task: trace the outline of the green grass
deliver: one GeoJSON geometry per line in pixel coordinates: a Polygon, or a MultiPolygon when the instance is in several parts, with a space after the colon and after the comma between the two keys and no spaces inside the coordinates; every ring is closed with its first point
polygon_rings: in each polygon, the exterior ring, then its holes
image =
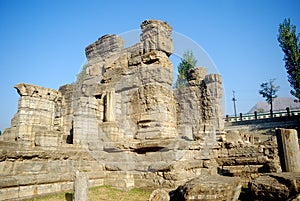
{"type": "MultiPolygon", "coordinates": [[[[116,201],[114,200],[123,201],[129,201],[127,200],[136,201],[147,201],[151,192],[141,189],[134,188],[129,191],[124,191],[113,188],[111,186],[103,185],[105,186],[94,187],[89,189],[89,201],[116,201]]],[[[72,192],[70,191],[71,192],[66,192],[58,194],[45,196],[26,200],[27,201],[72,201],[72,192]]]]}
{"type": "Polygon", "coordinates": [[[26,199],[26,201],[67,201],[72,200],[72,193],[70,192],[66,192],[64,193],[49,195],[44,196],[31,199],[26,199]],[[70,197],[70,199],[67,198],[70,197]]]}

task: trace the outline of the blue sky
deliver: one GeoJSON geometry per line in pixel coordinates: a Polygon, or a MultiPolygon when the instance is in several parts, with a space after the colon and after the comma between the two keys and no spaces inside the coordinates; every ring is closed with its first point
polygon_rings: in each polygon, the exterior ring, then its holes
{"type": "MultiPolygon", "coordinates": [[[[290,97],[290,89],[283,61],[283,54],[277,43],[278,25],[286,18],[290,18],[293,24],[298,28],[297,32],[300,32],[300,1],[260,0],[245,1],[237,0],[159,1],[106,1],[36,0],[19,1],[13,0],[0,0],[0,65],[1,69],[0,92],[1,99],[0,110],[0,131],[10,126],[10,121],[17,110],[17,104],[19,96],[13,86],[18,83],[30,83],[56,89],[60,86],[74,81],[76,76],[85,60],[84,48],[105,34],[120,34],[132,30],[139,29],[139,25],[146,19],[157,19],[168,22],[176,32],[184,35],[197,43],[212,59],[218,71],[222,76],[225,93],[225,105],[224,109],[226,114],[233,114],[232,90],[236,90],[237,106],[237,112],[247,113],[255,103],[264,100],[258,95],[259,84],[272,78],[277,78],[276,83],[281,87],[278,96],[290,97]]],[[[205,65],[204,59],[198,58],[198,65],[205,65]]],[[[174,59],[175,63],[180,59],[174,59]]]]}

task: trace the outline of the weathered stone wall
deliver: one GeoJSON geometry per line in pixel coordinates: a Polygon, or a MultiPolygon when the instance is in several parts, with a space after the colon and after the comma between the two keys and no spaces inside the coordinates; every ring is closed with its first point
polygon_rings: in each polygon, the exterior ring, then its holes
{"type": "Polygon", "coordinates": [[[3,136],[1,140],[8,141],[17,141],[24,146],[34,147],[35,146],[58,146],[60,134],[54,127],[61,127],[60,117],[56,110],[61,104],[62,100],[62,96],[60,92],[55,90],[29,84],[16,84],[15,87],[19,93],[20,97],[18,105],[18,111],[12,120],[11,124],[12,124],[11,128],[6,131],[3,136]]]}
{"type": "Polygon", "coordinates": [[[113,141],[117,141],[125,139],[138,139],[143,140],[165,138],[171,138],[177,136],[176,127],[176,119],[175,102],[172,93],[172,64],[167,57],[172,53],[173,47],[171,33],[172,28],[167,24],[163,22],[153,20],[151,21],[146,21],[141,25],[142,31],[141,38],[141,42],[129,48],[123,49],[124,42],[119,36],[113,35],[106,35],[85,49],[88,60],[87,74],[82,83],[77,86],[79,91],[75,96],[75,101],[76,109],[74,112],[74,140],[75,144],[84,145],[98,138],[113,141]]]}
{"type": "Polygon", "coordinates": [[[57,121],[54,125],[54,126],[59,127],[61,127],[56,129],[62,129],[63,134],[62,143],[63,144],[67,143],[68,144],[73,144],[73,97],[73,93],[74,85],[68,84],[67,85],[61,86],[59,89],[63,97],[63,101],[61,103],[60,107],[56,107],[56,114],[60,114],[59,115],[60,118],[56,118],[60,121],[57,121]]]}
{"type": "Polygon", "coordinates": [[[86,48],[86,55],[88,62],[83,69],[82,77],[74,84],[61,86],[58,91],[27,84],[16,85],[20,95],[19,110],[12,122],[12,127],[5,132],[1,140],[15,142],[12,148],[21,150],[16,154],[12,151],[6,152],[3,148],[0,164],[0,173],[4,175],[2,184],[2,195],[8,198],[17,191],[17,198],[71,189],[75,170],[79,167],[88,173],[89,181],[99,185],[106,184],[125,189],[135,187],[161,187],[174,188],[192,178],[196,176],[217,174],[217,155],[219,147],[216,141],[216,134],[221,133],[223,129],[222,118],[222,81],[220,76],[215,74],[208,74],[205,68],[192,69],[189,78],[189,86],[173,91],[172,86],[172,64],[169,58],[173,51],[173,44],[171,35],[172,29],[167,23],[155,20],[145,20],[141,26],[142,32],[140,36],[141,41],[129,48],[124,48],[123,39],[116,35],[105,35],[86,48]],[[44,191],[39,189],[51,186],[50,190],[44,191]],[[34,183],[30,183],[28,178],[34,178],[34,183]],[[26,189],[23,194],[20,189],[26,189]],[[74,151],[78,151],[73,158],[74,151]],[[16,166],[18,171],[13,170],[16,166]],[[22,148],[26,145],[27,149],[22,148]]]}
{"type": "Polygon", "coordinates": [[[222,117],[223,116],[222,109],[222,99],[223,93],[221,76],[216,74],[208,74],[207,69],[203,67],[199,68],[194,68],[189,71],[188,78],[189,86],[187,87],[180,88],[175,91],[175,96],[178,103],[177,114],[178,132],[182,135],[186,136],[191,139],[204,139],[206,135],[211,133],[218,134],[222,132],[224,127],[222,117]]]}
{"type": "Polygon", "coordinates": [[[39,149],[35,148],[34,150],[24,149],[20,150],[12,145],[8,145],[2,142],[0,144],[1,148],[0,155],[0,171],[1,175],[0,184],[0,200],[22,199],[45,194],[55,193],[63,191],[72,190],[75,170],[85,171],[89,177],[90,186],[96,186],[103,185],[106,177],[103,164],[95,160],[84,150],[78,148],[58,149],[54,150],[44,149],[39,149]]]}
{"type": "Polygon", "coordinates": [[[217,152],[218,173],[222,175],[229,176],[234,176],[241,177],[244,184],[247,184],[250,180],[259,176],[263,173],[276,172],[281,172],[281,170],[276,139],[273,138],[271,141],[266,141],[255,144],[245,143],[241,141],[234,143],[230,142],[226,142],[222,143],[221,148],[217,152]]]}

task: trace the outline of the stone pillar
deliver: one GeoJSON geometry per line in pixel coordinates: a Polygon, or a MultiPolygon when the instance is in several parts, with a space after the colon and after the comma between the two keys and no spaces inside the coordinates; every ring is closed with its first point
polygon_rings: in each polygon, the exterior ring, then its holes
{"type": "Polygon", "coordinates": [[[54,129],[54,118],[57,117],[61,118],[60,114],[54,112],[59,112],[61,109],[59,102],[61,103],[62,99],[62,93],[56,90],[30,84],[21,83],[14,85],[20,97],[18,105],[18,111],[14,117],[12,124],[12,128],[14,128],[16,134],[15,139],[21,143],[25,146],[31,147],[38,146],[57,146],[58,140],[58,135],[54,134],[54,130],[60,127],[62,125],[56,124],[54,129]]]}
{"type": "Polygon", "coordinates": [[[278,147],[278,149],[280,160],[281,165],[283,172],[300,172],[300,154],[298,140],[297,131],[293,129],[277,129],[276,132],[278,147]]]}
{"type": "MultiPolygon", "coordinates": [[[[207,73],[207,69],[203,70],[203,67],[199,68],[200,73],[198,75],[199,79],[201,80],[202,77],[204,77],[204,81],[205,85],[203,85],[202,81],[200,85],[202,92],[201,99],[203,110],[204,108],[206,115],[204,116],[208,115],[210,120],[209,125],[211,127],[213,126],[215,131],[218,133],[222,133],[224,126],[223,118],[222,99],[223,95],[222,78],[219,74],[212,74],[204,75],[207,73]],[[205,91],[205,86],[206,84],[207,90],[208,91],[205,91]],[[206,99],[207,101],[204,100],[206,99]]],[[[203,118],[207,121],[207,116],[203,118]]],[[[195,81],[199,83],[201,81],[197,81],[195,81]]]]}
{"type": "Polygon", "coordinates": [[[287,107],[286,106],[287,116],[290,116],[290,109],[291,108],[287,107]]]}
{"type": "Polygon", "coordinates": [[[77,169],[75,176],[73,188],[74,193],[73,196],[73,201],[88,201],[88,179],[87,175],[83,172],[79,172],[77,169]]]}
{"type": "Polygon", "coordinates": [[[106,96],[105,113],[105,121],[107,122],[111,122],[115,121],[115,108],[116,100],[115,95],[115,91],[113,88],[113,90],[106,92],[106,96]]]}
{"type": "Polygon", "coordinates": [[[226,115],[226,122],[229,122],[229,115],[226,115]]]}

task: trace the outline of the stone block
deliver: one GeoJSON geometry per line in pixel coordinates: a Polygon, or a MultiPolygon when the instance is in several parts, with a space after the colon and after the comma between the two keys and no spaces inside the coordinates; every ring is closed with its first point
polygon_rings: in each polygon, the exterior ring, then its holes
{"type": "Polygon", "coordinates": [[[42,184],[35,186],[37,187],[36,190],[36,195],[50,194],[53,193],[61,192],[61,184],[59,183],[51,183],[49,184],[42,184]]]}
{"type": "Polygon", "coordinates": [[[19,197],[19,187],[12,187],[8,188],[0,188],[0,199],[3,200],[9,200],[18,199],[19,197]]]}
{"type": "Polygon", "coordinates": [[[92,187],[100,186],[104,185],[104,179],[91,179],[93,180],[89,180],[89,186],[92,187]]]}
{"type": "Polygon", "coordinates": [[[39,135],[36,135],[34,140],[35,146],[52,147],[57,147],[58,145],[59,139],[57,133],[53,132],[48,132],[50,133],[39,133],[39,135]]]}
{"type": "Polygon", "coordinates": [[[73,188],[73,182],[69,181],[71,182],[61,182],[61,191],[66,191],[74,189],[73,188]]]}
{"type": "Polygon", "coordinates": [[[282,200],[289,200],[297,196],[300,192],[300,173],[286,172],[282,172],[284,173],[279,173],[265,174],[253,180],[249,183],[249,188],[252,194],[253,198],[254,199],[259,201],[260,200],[273,200],[275,199],[279,201],[282,200]]]}
{"type": "Polygon", "coordinates": [[[142,32],[141,36],[141,40],[143,45],[143,48],[144,52],[148,52],[152,50],[157,50],[164,51],[168,56],[172,54],[174,49],[171,35],[172,29],[170,25],[169,26],[167,22],[163,22],[156,20],[145,20],[141,25],[142,32]]]}
{"type": "Polygon", "coordinates": [[[226,177],[218,175],[210,176],[212,175],[202,175],[204,176],[197,177],[187,182],[183,185],[179,186],[175,191],[171,192],[171,200],[178,201],[184,200],[188,201],[197,200],[209,200],[220,201],[229,200],[227,201],[237,200],[239,196],[241,190],[241,186],[240,179],[236,177],[226,177]]]}
{"type": "Polygon", "coordinates": [[[117,188],[124,190],[128,190],[134,187],[134,177],[131,173],[125,172],[112,172],[107,175],[107,177],[104,182],[105,185],[111,185],[117,188]]]}
{"type": "Polygon", "coordinates": [[[18,178],[14,176],[6,176],[2,178],[1,177],[0,184],[0,190],[1,188],[10,187],[15,187],[19,185],[18,178]]]}
{"type": "Polygon", "coordinates": [[[86,48],[85,50],[87,59],[90,60],[98,57],[102,57],[113,53],[118,52],[122,50],[124,46],[124,42],[122,38],[116,35],[109,35],[107,34],[98,39],[97,41],[87,47],[86,48]]]}
{"type": "Polygon", "coordinates": [[[25,197],[32,197],[38,195],[37,186],[33,185],[28,185],[26,186],[21,186],[19,187],[19,191],[18,193],[20,198],[25,197]]]}

